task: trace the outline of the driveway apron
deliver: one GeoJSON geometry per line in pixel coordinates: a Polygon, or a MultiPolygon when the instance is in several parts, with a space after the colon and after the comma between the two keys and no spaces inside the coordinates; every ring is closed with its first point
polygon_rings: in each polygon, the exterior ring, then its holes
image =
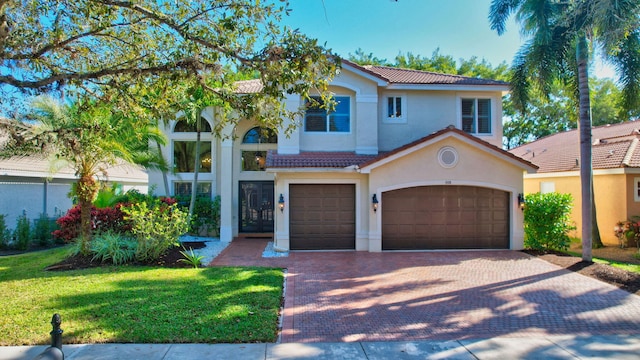
{"type": "Polygon", "coordinates": [[[640,335],[640,296],[634,295],[597,280],[574,273],[518,251],[392,252],[380,253],[356,252],[291,252],[287,258],[262,258],[261,254],[266,244],[266,240],[241,239],[233,241],[210,265],[265,266],[287,268],[285,298],[281,336],[281,342],[336,342],[434,340],[456,340],[498,337],[517,337],[569,335],[640,335]]]}

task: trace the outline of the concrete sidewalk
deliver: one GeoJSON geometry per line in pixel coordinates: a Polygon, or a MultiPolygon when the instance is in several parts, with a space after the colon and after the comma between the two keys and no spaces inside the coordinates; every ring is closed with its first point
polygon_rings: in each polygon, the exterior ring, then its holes
{"type": "MultiPolygon", "coordinates": [[[[630,336],[559,336],[533,338],[502,338],[452,341],[365,342],[337,343],[289,343],[247,344],[106,344],[84,345],[63,345],[66,360],[132,360],[136,359],[157,360],[226,359],[258,360],[301,359],[365,359],[369,360],[390,359],[633,359],[640,359],[640,335],[630,336]]],[[[16,346],[14,347],[0,347],[0,360],[32,359],[47,346],[16,346]]]]}

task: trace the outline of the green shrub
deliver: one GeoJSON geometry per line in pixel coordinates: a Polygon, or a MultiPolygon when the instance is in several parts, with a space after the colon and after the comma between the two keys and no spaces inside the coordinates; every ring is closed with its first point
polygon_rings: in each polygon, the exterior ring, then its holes
{"type": "Polygon", "coordinates": [[[524,220],[525,247],[538,250],[545,250],[550,249],[565,250],[569,247],[570,239],[567,233],[576,228],[570,224],[570,213],[572,206],[572,198],[570,194],[548,193],[545,194],[536,193],[525,196],[524,220]]]}
{"type": "Polygon", "coordinates": [[[92,260],[99,260],[102,262],[111,262],[116,265],[120,265],[130,262],[134,259],[136,254],[137,242],[120,234],[109,232],[96,235],[92,240],[90,250],[94,255],[92,260]]]}
{"type": "Polygon", "coordinates": [[[6,249],[10,248],[11,244],[11,232],[8,228],[6,224],[6,215],[4,214],[0,214],[0,249],[6,249]]]}
{"type": "Polygon", "coordinates": [[[51,243],[53,238],[52,233],[56,229],[56,225],[55,220],[50,219],[46,214],[40,214],[39,218],[34,221],[33,236],[34,240],[36,240],[40,246],[47,246],[51,243]]]}
{"type": "Polygon", "coordinates": [[[187,232],[188,228],[188,213],[180,209],[176,203],[167,203],[166,200],[153,200],[150,205],[145,202],[130,205],[121,209],[126,214],[125,219],[132,221],[132,231],[137,241],[137,245],[136,258],[141,261],[147,261],[157,259],[171,247],[179,245],[179,236],[187,232]]]}
{"type": "Polygon", "coordinates": [[[17,249],[22,250],[26,250],[29,248],[31,231],[30,222],[26,215],[22,215],[17,219],[16,226],[14,232],[14,236],[16,243],[15,245],[17,249]]]}
{"type": "MultiPolygon", "coordinates": [[[[195,235],[197,236],[203,234],[217,236],[219,235],[220,227],[220,196],[216,196],[213,200],[207,197],[197,197],[196,200],[193,217],[189,227],[189,234],[195,235]]],[[[177,198],[178,202],[186,209],[188,209],[190,196],[177,198]]]]}

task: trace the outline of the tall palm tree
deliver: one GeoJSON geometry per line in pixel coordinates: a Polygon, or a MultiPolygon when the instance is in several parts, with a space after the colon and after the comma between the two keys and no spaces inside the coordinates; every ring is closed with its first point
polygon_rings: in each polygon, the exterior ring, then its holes
{"type": "Polygon", "coordinates": [[[512,63],[513,73],[511,81],[513,102],[524,112],[533,90],[548,94],[552,81],[560,81],[572,88],[578,103],[580,144],[580,167],[582,210],[582,258],[586,261],[592,261],[592,244],[594,225],[594,219],[591,141],[591,117],[589,97],[588,68],[590,50],[597,49],[604,60],[614,65],[618,73],[623,91],[623,106],[629,111],[638,106],[640,99],[640,3],[636,0],[492,0],[489,17],[491,28],[502,35],[506,30],[506,22],[511,15],[515,15],[520,24],[522,34],[529,39],[520,49],[512,63]]]}
{"type": "Polygon", "coordinates": [[[81,252],[87,255],[92,234],[91,221],[91,205],[99,190],[98,175],[107,173],[107,168],[122,162],[135,163],[150,168],[162,168],[164,164],[161,157],[149,150],[149,141],[159,141],[164,143],[164,137],[158,129],[113,112],[107,105],[88,102],[80,102],[73,105],[62,104],[50,97],[38,97],[33,103],[33,113],[29,122],[9,121],[5,120],[0,126],[9,131],[10,138],[1,151],[4,156],[43,154],[50,157],[56,169],[68,165],[74,169],[78,178],[74,189],[81,211],[81,227],[80,232],[81,252]]]}

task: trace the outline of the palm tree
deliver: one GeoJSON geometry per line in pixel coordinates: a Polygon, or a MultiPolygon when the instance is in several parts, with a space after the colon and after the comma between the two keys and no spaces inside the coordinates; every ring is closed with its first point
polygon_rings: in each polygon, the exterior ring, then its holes
{"type": "Polygon", "coordinates": [[[616,67],[623,90],[623,105],[628,112],[640,103],[640,3],[636,0],[492,0],[489,17],[491,28],[500,34],[504,34],[507,19],[514,13],[520,24],[522,34],[529,39],[520,49],[512,64],[513,74],[511,79],[512,97],[517,107],[524,113],[531,95],[535,90],[547,95],[553,81],[559,81],[572,88],[578,104],[580,143],[580,165],[582,212],[582,258],[586,261],[592,261],[591,247],[597,225],[594,218],[591,142],[591,117],[589,97],[588,68],[590,49],[597,49],[604,59],[616,67]]]}
{"type": "Polygon", "coordinates": [[[150,168],[162,168],[164,164],[161,157],[149,150],[149,141],[159,141],[164,143],[164,137],[158,129],[125,117],[117,113],[113,113],[107,105],[88,102],[81,102],[71,105],[61,104],[50,97],[38,97],[33,103],[33,113],[29,122],[21,122],[13,120],[6,120],[0,125],[9,132],[10,137],[2,150],[4,156],[43,154],[50,157],[53,165],[57,168],[68,165],[74,169],[78,178],[74,188],[81,211],[81,227],[80,231],[81,253],[88,254],[92,234],[91,221],[91,206],[100,188],[96,176],[100,174],[107,174],[107,168],[122,162],[134,163],[150,168]]]}

